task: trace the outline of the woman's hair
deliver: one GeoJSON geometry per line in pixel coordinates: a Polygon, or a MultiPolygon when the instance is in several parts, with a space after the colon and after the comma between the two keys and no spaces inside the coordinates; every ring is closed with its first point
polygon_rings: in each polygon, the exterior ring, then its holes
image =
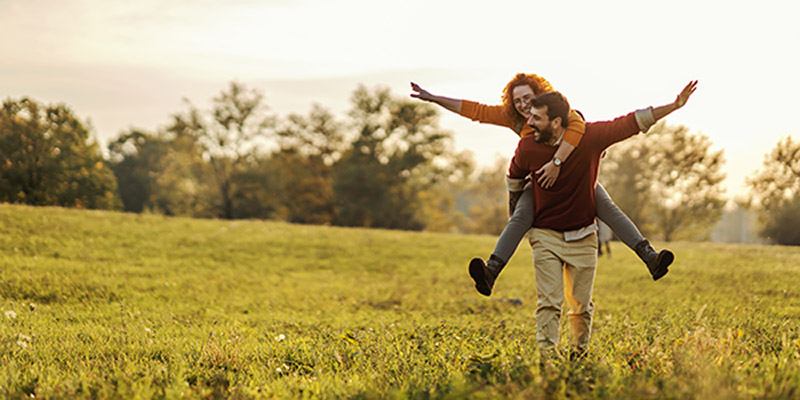
{"type": "Polygon", "coordinates": [[[528,85],[533,91],[535,95],[538,95],[545,92],[553,91],[551,84],[545,79],[537,75],[533,74],[518,73],[504,88],[502,94],[502,103],[505,112],[509,118],[516,123],[524,123],[524,117],[518,113],[514,106],[512,97],[513,89],[518,86],[523,85],[528,85]]]}

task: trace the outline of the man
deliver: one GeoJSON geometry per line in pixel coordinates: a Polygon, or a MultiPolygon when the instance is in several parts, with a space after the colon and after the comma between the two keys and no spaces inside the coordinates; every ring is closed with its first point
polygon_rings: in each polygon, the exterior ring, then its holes
{"type": "MultiPolygon", "coordinates": [[[[573,354],[584,355],[588,348],[593,312],[592,293],[597,261],[595,191],[601,155],[609,146],[641,132],[646,132],[655,122],[684,105],[696,88],[697,81],[692,81],[683,89],[674,102],[664,106],[639,110],[611,121],[587,123],[583,139],[568,161],[562,164],[558,180],[547,190],[538,183],[534,183],[533,192],[535,216],[530,240],[533,252],[538,301],[536,315],[538,344],[546,352],[552,351],[558,342],[561,306],[565,297],[569,306],[570,342],[573,354]]],[[[565,130],[570,105],[559,92],[547,92],[534,97],[528,122],[534,134],[521,139],[511,163],[508,176],[509,189],[514,196],[523,189],[524,178],[552,160],[565,130]]]]}

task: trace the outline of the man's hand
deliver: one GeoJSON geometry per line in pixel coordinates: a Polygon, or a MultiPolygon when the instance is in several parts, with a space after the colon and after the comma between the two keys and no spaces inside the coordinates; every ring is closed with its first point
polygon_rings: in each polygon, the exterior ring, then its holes
{"type": "Polygon", "coordinates": [[[553,185],[557,179],[559,175],[560,171],[560,167],[555,166],[553,160],[551,160],[535,172],[535,176],[541,174],[537,180],[537,182],[541,185],[543,189],[547,189],[553,185]]]}
{"type": "Polygon", "coordinates": [[[696,80],[688,83],[677,97],[674,103],[676,109],[683,107],[685,105],[689,98],[694,92],[696,90],[698,81],[696,80]]]}
{"type": "MultiPolygon", "coordinates": [[[[678,95],[673,103],[658,107],[652,109],[652,118],[654,121],[649,122],[648,127],[686,104],[689,98],[694,92],[696,90],[698,81],[694,80],[689,82],[678,95]]],[[[646,130],[642,131],[646,133],[646,130]]]]}
{"type": "Polygon", "coordinates": [[[514,213],[514,211],[519,200],[524,191],[509,191],[509,217],[511,217],[514,213]]]}
{"type": "Polygon", "coordinates": [[[416,93],[411,93],[410,96],[421,100],[428,101],[433,101],[435,97],[431,93],[421,88],[417,83],[411,82],[411,89],[416,93]]]}

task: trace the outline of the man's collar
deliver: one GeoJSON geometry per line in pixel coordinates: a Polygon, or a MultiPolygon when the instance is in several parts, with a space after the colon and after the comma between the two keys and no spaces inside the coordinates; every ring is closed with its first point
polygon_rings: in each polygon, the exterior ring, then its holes
{"type": "Polygon", "coordinates": [[[553,143],[554,144],[548,144],[549,146],[556,147],[560,145],[563,139],[563,137],[566,131],[566,129],[562,129],[562,131],[560,135],[558,137],[553,143]]]}

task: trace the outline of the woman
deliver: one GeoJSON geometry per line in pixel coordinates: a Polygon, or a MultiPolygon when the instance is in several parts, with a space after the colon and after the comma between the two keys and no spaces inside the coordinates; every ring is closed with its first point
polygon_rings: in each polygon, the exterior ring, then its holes
{"type": "MultiPolygon", "coordinates": [[[[467,100],[457,99],[434,95],[412,82],[412,97],[437,104],[451,111],[476,121],[508,127],[521,137],[531,134],[532,130],[525,122],[529,114],[531,100],[535,95],[553,90],[552,86],[545,79],[534,74],[519,73],[505,87],[502,94],[502,105],[489,106],[467,100]]],[[[529,185],[517,200],[511,198],[510,205],[511,217],[488,261],[484,264],[483,259],[475,258],[470,263],[470,274],[475,282],[476,289],[483,295],[489,296],[497,277],[515,251],[518,245],[530,227],[533,220],[533,198],[529,185]]],[[[644,238],[630,219],[616,206],[599,182],[596,187],[596,206],[598,218],[607,224],[624,243],[633,250],[645,263],[654,280],[658,280],[668,272],[668,267],[675,257],[670,250],[655,251],[648,240],[644,238]]],[[[561,163],[565,162],[582,138],[585,127],[584,121],[576,111],[571,110],[567,129],[552,161],[536,172],[539,177],[537,181],[546,189],[551,186],[557,179],[561,163]]]]}

